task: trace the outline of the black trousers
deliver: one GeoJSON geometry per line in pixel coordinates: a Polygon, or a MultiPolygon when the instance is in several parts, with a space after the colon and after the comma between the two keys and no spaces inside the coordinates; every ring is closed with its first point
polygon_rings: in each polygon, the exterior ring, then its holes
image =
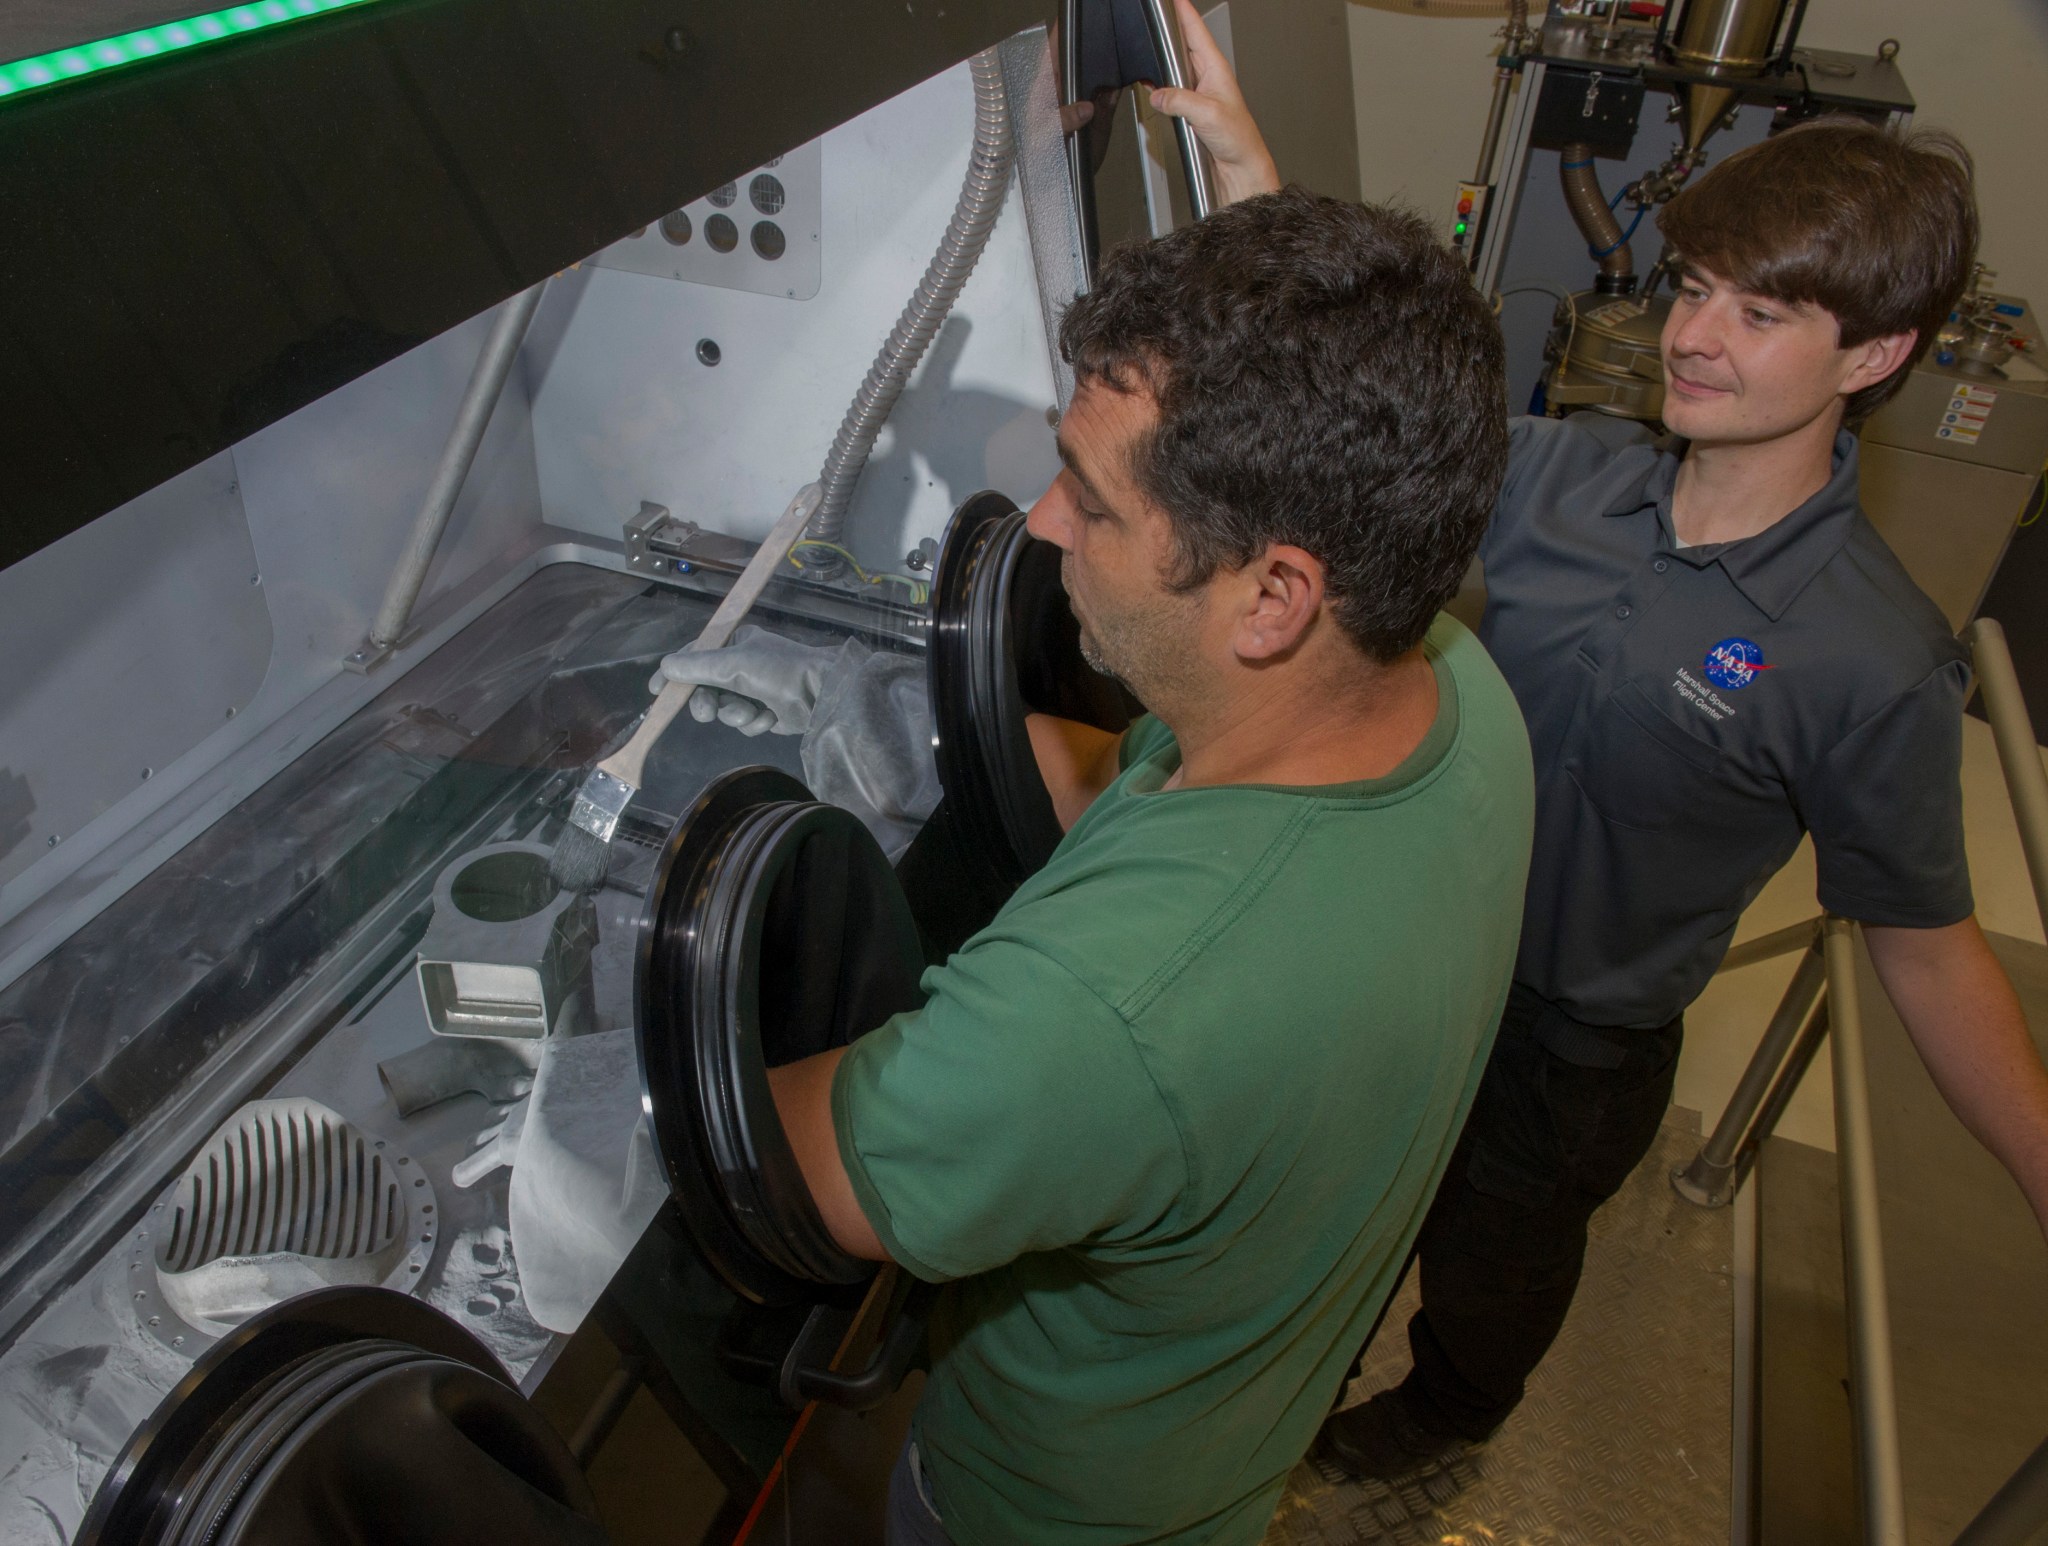
{"type": "Polygon", "coordinates": [[[1459,1143],[1418,1239],[1422,1307],[1408,1324],[1414,1367],[1401,1389],[1412,1411],[1424,1424],[1477,1441],[1490,1435],[1522,1399],[1526,1382],[1560,1331],[1580,1277],[1590,1219],[1649,1151],[1671,1098],[1683,1019],[1652,1030],[1608,1030],[1580,1025],[1519,984],[1512,990],[1500,1030],[1459,1143]]]}

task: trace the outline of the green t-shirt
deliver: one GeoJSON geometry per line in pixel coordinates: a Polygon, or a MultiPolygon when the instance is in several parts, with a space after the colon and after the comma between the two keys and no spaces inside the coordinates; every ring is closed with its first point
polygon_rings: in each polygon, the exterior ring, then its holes
{"type": "Polygon", "coordinates": [[[1428,636],[1441,707],[1422,745],[1386,778],[1315,788],[1245,785],[1162,791],[1180,756],[1170,731],[1148,717],[1126,735],[1123,771],[990,925],[924,980],[929,1002],[856,1042],[836,1074],[832,1102],[840,1149],[863,1210],[894,1258],[922,1278],[953,1281],[933,1315],[934,1366],[916,1421],[942,1519],[961,1546],[1022,1542],[1256,1542],[1401,1266],[1467,1109],[1510,982],[1532,833],[1532,778],[1526,735],[1510,691],[1474,637],[1442,616],[1428,636]]]}

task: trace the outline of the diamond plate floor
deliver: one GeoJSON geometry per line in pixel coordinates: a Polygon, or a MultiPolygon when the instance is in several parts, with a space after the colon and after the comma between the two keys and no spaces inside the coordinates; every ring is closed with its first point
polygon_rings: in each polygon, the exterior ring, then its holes
{"type": "MultiPolygon", "coordinates": [[[[1528,1398],[1490,1443],[1399,1489],[1351,1481],[1316,1461],[1297,1467],[1263,1546],[1572,1546],[1718,1546],[1729,1539],[1732,1216],[1693,1208],[1672,1194],[1666,1173],[1692,1156],[1700,1141],[1697,1116],[1674,1109],[1650,1155],[1615,1200],[1595,1219],[1584,1277],[1561,1338],[1532,1380],[1528,1398]]],[[[1405,1325],[1418,1300],[1412,1280],[1400,1291],[1348,1399],[1355,1401],[1399,1381],[1408,1367],[1405,1325]]]]}

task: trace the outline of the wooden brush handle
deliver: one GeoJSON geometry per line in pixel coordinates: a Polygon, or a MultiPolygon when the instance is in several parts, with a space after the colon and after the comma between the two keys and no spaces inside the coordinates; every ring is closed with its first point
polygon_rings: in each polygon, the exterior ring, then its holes
{"type": "MultiPolygon", "coordinates": [[[[822,490],[814,483],[799,493],[779,518],[690,647],[691,651],[723,648],[792,549],[818,505],[822,490]]],[[[695,683],[668,681],[644,715],[639,727],[624,746],[596,766],[601,771],[637,789],[641,782],[645,762],[655,742],[681,712],[697,688],[695,683]]]]}
{"type": "Polygon", "coordinates": [[[801,491],[777,520],[690,648],[694,650],[715,649],[725,645],[788,555],[819,504],[823,491],[814,483],[801,491]]]}
{"type": "Polygon", "coordinates": [[[636,789],[640,785],[646,760],[655,743],[687,704],[697,689],[697,684],[675,681],[666,683],[642,718],[639,726],[625,745],[597,765],[597,769],[636,789]]]}

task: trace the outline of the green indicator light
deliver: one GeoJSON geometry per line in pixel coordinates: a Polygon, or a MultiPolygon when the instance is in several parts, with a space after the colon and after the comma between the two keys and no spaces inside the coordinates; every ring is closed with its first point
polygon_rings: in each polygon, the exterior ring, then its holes
{"type": "Polygon", "coordinates": [[[0,65],[0,98],[6,98],[161,55],[339,9],[370,3],[366,0],[261,0],[255,4],[245,4],[0,65]]]}
{"type": "Polygon", "coordinates": [[[1461,235],[1466,233],[1468,229],[1467,223],[1463,221],[1458,221],[1455,226],[1455,234],[1461,235]]]}

